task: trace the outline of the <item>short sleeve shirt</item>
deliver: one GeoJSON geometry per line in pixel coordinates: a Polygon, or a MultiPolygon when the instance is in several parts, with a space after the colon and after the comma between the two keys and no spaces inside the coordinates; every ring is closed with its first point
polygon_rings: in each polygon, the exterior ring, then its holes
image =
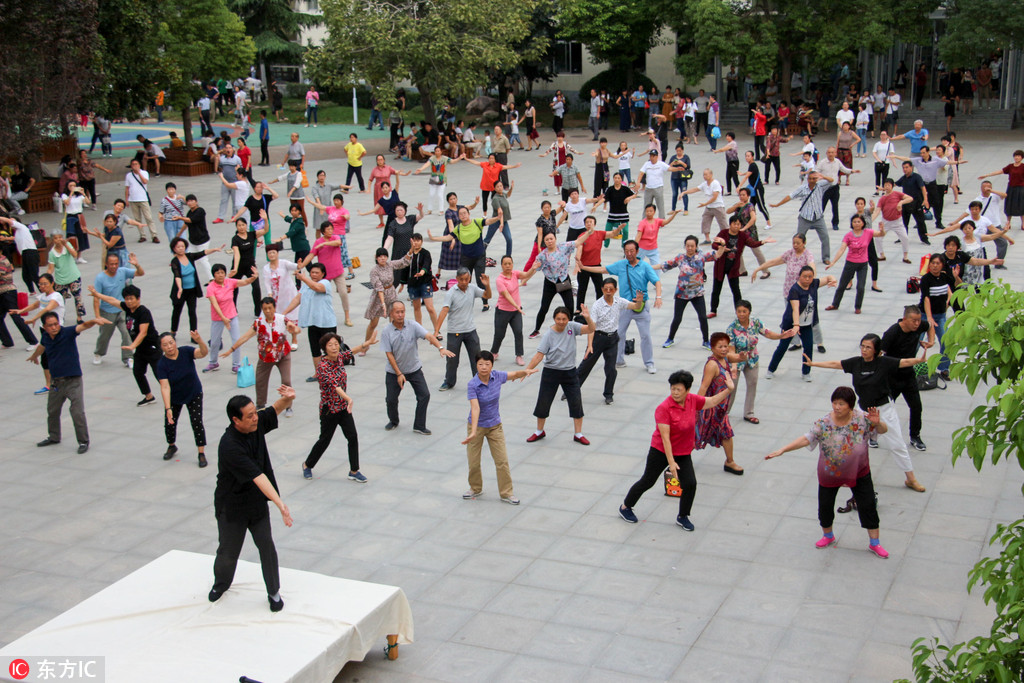
{"type": "Polygon", "coordinates": [[[536,260],[546,279],[552,282],[558,282],[568,278],[572,258],[575,252],[575,242],[563,242],[556,245],[555,251],[550,251],[546,248],[538,253],[536,260]]]}
{"type": "MultiPolygon", "coordinates": [[[[492,370],[487,385],[480,380],[479,375],[474,375],[467,385],[467,398],[471,401],[475,398],[478,402],[480,410],[478,421],[478,428],[489,428],[502,424],[499,412],[499,403],[501,387],[507,380],[507,372],[492,370]]],[[[472,413],[466,421],[471,422],[472,413]]]]}
{"type": "Polygon", "coordinates": [[[563,332],[557,332],[553,327],[549,327],[545,332],[538,347],[538,352],[544,354],[544,368],[563,370],[575,369],[576,365],[576,340],[581,336],[583,325],[575,322],[568,322],[563,332]]]}
{"type": "MultiPolygon", "coordinates": [[[[427,337],[427,331],[419,324],[414,321],[406,320],[401,330],[389,323],[383,328],[381,336],[381,349],[383,353],[391,353],[400,371],[405,374],[411,373],[421,369],[422,364],[418,355],[417,342],[427,337]]],[[[390,362],[385,361],[385,369],[387,373],[395,374],[390,362]]]]}
{"type": "Polygon", "coordinates": [[[859,406],[865,410],[869,408],[883,405],[889,402],[891,393],[890,380],[899,369],[900,359],[884,355],[876,357],[872,362],[867,362],[860,356],[845,359],[841,361],[843,371],[851,375],[853,387],[857,394],[859,406]]]}
{"type": "Polygon", "coordinates": [[[665,424],[669,426],[670,435],[669,439],[674,456],[690,455],[694,447],[697,412],[704,408],[706,398],[693,393],[688,393],[682,405],[678,403],[669,395],[655,410],[655,420],[656,426],[651,439],[651,447],[664,453],[664,445],[657,424],[665,424]]]}
{"type": "Polygon", "coordinates": [[[238,280],[233,278],[225,278],[224,283],[219,286],[215,280],[207,284],[206,297],[216,299],[222,313],[227,318],[223,320],[211,304],[211,320],[226,322],[237,317],[237,312],[234,301],[233,290],[237,288],[238,280]]]}
{"type": "MultiPolygon", "coordinates": [[[[113,276],[108,275],[106,271],[102,271],[97,274],[94,281],[94,286],[97,291],[107,296],[116,298],[120,301],[123,300],[121,293],[126,283],[126,280],[133,278],[136,273],[136,268],[126,266],[124,267],[119,267],[113,276]]],[[[120,312],[120,307],[101,301],[100,308],[102,313],[108,313],[115,315],[120,312]]]]}
{"type": "Polygon", "coordinates": [[[278,415],[272,406],[258,412],[258,423],[256,431],[246,434],[237,431],[233,425],[227,428],[219,443],[218,450],[218,472],[214,497],[215,516],[225,515],[229,520],[237,522],[251,522],[261,520],[269,515],[267,498],[253,481],[261,475],[266,475],[274,489],[278,488],[269,457],[265,434],[278,427],[278,415]]]}
{"type": "Polygon", "coordinates": [[[133,311],[129,310],[126,304],[122,302],[121,307],[126,317],[126,327],[133,341],[137,340],[141,333],[141,325],[148,325],[143,341],[137,347],[137,351],[155,352],[159,346],[159,337],[152,314],[147,307],[140,305],[133,311]]]}
{"type": "Polygon", "coordinates": [[[162,354],[157,363],[156,374],[158,380],[168,380],[170,388],[171,405],[185,405],[189,403],[202,393],[202,386],[195,368],[194,359],[195,348],[191,346],[179,346],[177,358],[172,360],[162,354]]]}
{"type": "Polygon", "coordinates": [[[79,334],[75,326],[66,326],[60,328],[56,336],[52,337],[45,331],[40,336],[40,342],[46,352],[50,374],[54,378],[78,377],[82,376],[77,345],[77,338],[79,334]]]}
{"type": "Polygon", "coordinates": [[[458,286],[447,289],[444,306],[448,308],[447,325],[447,332],[457,334],[473,332],[476,328],[473,318],[474,299],[483,297],[485,291],[471,282],[463,292],[458,286]]]}
{"type": "Polygon", "coordinates": [[[726,331],[730,339],[730,343],[735,349],[737,353],[747,353],[747,360],[738,362],[734,365],[740,370],[756,367],[759,361],[758,344],[759,336],[764,334],[766,328],[759,319],[751,318],[748,322],[748,327],[743,327],[737,319],[731,323],[726,331]]]}

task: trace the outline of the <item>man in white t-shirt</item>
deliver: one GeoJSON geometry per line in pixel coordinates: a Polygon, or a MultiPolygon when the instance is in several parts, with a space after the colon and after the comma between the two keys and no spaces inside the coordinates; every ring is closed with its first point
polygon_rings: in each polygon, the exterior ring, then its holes
{"type": "Polygon", "coordinates": [[[701,230],[705,238],[704,244],[710,244],[710,228],[712,220],[716,220],[721,230],[727,230],[728,226],[721,183],[714,179],[712,169],[704,169],[703,174],[703,181],[699,186],[684,191],[681,195],[686,195],[701,192],[705,195],[706,201],[697,205],[697,208],[704,208],[701,221],[701,230]]]}
{"type": "Polygon", "coordinates": [[[147,188],[149,180],[149,173],[141,169],[140,161],[133,159],[130,163],[130,170],[125,177],[125,199],[131,212],[133,220],[139,223],[138,229],[140,236],[138,242],[147,242],[143,226],[148,227],[153,243],[159,243],[159,239],[154,228],[150,205],[151,200],[147,188]]]}
{"type": "Polygon", "coordinates": [[[644,206],[651,204],[656,204],[659,218],[664,219],[665,212],[664,199],[664,173],[671,168],[666,163],[659,159],[659,152],[652,149],[649,153],[649,160],[641,167],[638,179],[639,184],[644,187],[644,195],[643,200],[644,206]]]}
{"type": "MultiPolygon", "coordinates": [[[[986,180],[982,184],[982,193],[969,203],[969,211],[962,214],[937,235],[957,228],[966,220],[972,220],[975,224],[975,235],[979,238],[987,234],[995,232],[1002,232],[1002,227],[1004,223],[1002,212],[1002,200],[1005,194],[993,190],[990,182],[986,180]]],[[[997,258],[1005,258],[1009,240],[1004,236],[1000,236],[994,240],[997,258]]],[[[1001,264],[997,269],[1006,269],[1001,264]]]]}
{"type": "Polygon", "coordinates": [[[844,101],[839,111],[837,111],[836,117],[837,129],[841,131],[843,122],[849,122],[852,129],[854,124],[855,114],[851,109],[848,102],[844,101]]]}
{"type": "Polygon", "coordinates": [[[901,95],[892,88],[890,88],[886,99],[885,112],[885,120],[882,129],[888,131],[889,126],[892,125],[892,130],[891,135],[895,136],[898,132],[898,127],[899,111],[902,100],[901,95]]]}

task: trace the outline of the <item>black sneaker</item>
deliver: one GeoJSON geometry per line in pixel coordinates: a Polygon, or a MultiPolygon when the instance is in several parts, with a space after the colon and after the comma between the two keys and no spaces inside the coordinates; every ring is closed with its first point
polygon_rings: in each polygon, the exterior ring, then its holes
{"type": "Polygon", "coordinates": [[[870,448],[878,449],[878,444],[877,439],[873,439],[869,439],[869,443],[868,444],[870,448]]]}
{"type": "Polygon", "coordinates": [[[606,396],[604,400],[606,405],[610,405],[614,403],[614,398],[610,396],[606,396]]]}
{"type": "Polygon", "coordinates": [[[534,339],[540,336],[540,331],[538,330],[535,330],[529,334],[529,339],[534,339]]]}
{"type": "Polygon", "coordinates": [[[620,506],[619,510],[619,514],[622,519],[629,523],[634,524],[638,523],[638,519],[634,513],[631,508],[620,506]]]}
{"type": "Polygon", "coordinates": [[[682,515],[677,517],[676,524],[681,527],[686,531],[692,532],[695,528],[688,518],[688,516],[682,515]]]}
{"type": "Polygon", "coordinates": [[[824,345],[820,344],[817,347],[817,351],[820,353],[824,353],[826,352],[826,348],[824,345]]]}
{"type": "Polygon", "coordinates": [[[919,438],[915,437],[911,437],[910,442],[911,446],[920,451],[926,451],[926,446],[924,442],[919,438]]]}
{"type": "Polygon", "coordinates": [[[149,397],[145,397],[137,403],[137,407],[141,407],[147,405],[152,404],[156,402],[155,396],[151,396],[149,397]]]}
{"type": "Polygon", "coordinates": [[[215,589],[211,589],[208,595],[208,600],[211,602],[216,602],[224,594],[215,589]]]}
{"type": "Polygon", "coordinates": [[[163,460],[167,461],[173,458],[176,453],[177,453],[178,449],[176,445],[170,445],[167,449],[163,455],[163,460]]]}
{"type": "Polygon", "coordinates": [[[79,443],[77,451],[78,454],[85,454],[89,449],[89,442],[79,443]]]}
{"type": "Polygon", "coordinates": [[[384,427],[386,431],[391,431],[397,428],[397,424],[392,422],[388,422],[384,427]]]}
{"type": "Polygon", "coordinates": [[[268,595],[268,600],[270,607],[271,612],[278,612],[282,610],[284,606],[283,598],[279,598],[276,602],[268,595]]]}
{"type": "Polygon", "coordinates": [[[428,436],[432,434],[431,430],[424,428],[414,428],[412,431],[417,434],[424,435],[428,436]]]}

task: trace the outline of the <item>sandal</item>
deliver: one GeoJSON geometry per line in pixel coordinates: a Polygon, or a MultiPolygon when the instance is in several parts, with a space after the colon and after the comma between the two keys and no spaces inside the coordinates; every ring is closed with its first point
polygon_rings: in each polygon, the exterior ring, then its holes
{"type": "Polygon", "coordinates": [[[762,273],[760,277],[760,279],[767,279],[771,276],[771,272],[767,271],[763,273],[762,273]]]}
{"type": "Polygon", "coordinates": [[[880,293],[884,291],[883,290],[874,286],[872,286],[871,289],[872,291],[880,293]]]}
{"type": "Polygon", "coordinates": [[[746,421],[755,425],[760,423],[759,419],[753,416],[749,416],[742,418],[746,421]]]}
{"type": "Polygon", "coordinates": [[[905,258],[903,259],[903,263],[907,264],[911,264],[913,262],[909,259],[905,258]]]}

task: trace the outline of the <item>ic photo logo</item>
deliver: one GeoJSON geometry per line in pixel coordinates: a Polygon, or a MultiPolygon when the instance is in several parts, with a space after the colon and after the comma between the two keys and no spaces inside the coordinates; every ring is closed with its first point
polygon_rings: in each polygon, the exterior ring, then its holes
{"type": "Polygon", "coordinates": [[[16,680],[24,680],[30,673],[30,667],[27,661],[23,659],[13,659],[9,665],[9,675],[16,680]]]}

